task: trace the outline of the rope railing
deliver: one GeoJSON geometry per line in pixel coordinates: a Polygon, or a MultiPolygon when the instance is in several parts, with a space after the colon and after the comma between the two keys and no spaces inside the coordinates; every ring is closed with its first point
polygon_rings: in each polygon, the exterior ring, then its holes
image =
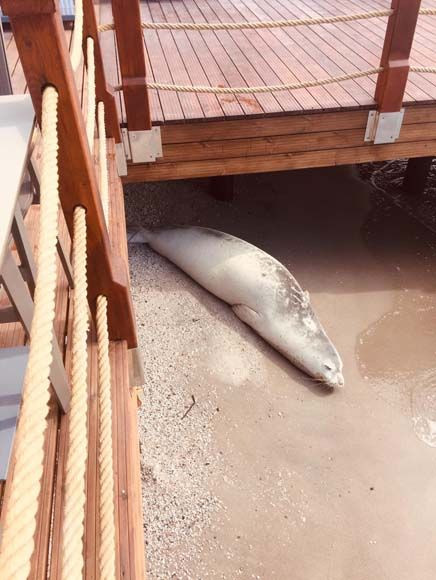
{"type": "Polygon", "coordinates": [[[70,57],[73,70],[76,71],[79,67],[82,59],[83,23],[83,0],[75,0],[75,11],[74,28],[72,38],[70,57]]]}
{"type": "Polygon", "coordinates": [[[74,227],[72,249],[72,260],[74,283],[73,306],[72,344],[71,395],[68,423],[68,440],[64,487],[65,491],[64,514],[62,525],[62,579],[81,578],[84,566],[84,555],[83,544],[86,498],[86,464],[88,453],[87,420],[88,408],[88,374],[87,369],[88,357],[87,353],[88,321],[87,276],[87,249],[86,210],[78,205],[73,213],[74,227]]]}
{"type": "MultiPolygon", "coordinates": [[[[178,85],[166,83],[152,82],[146,81],[145,85],[149,89],[180,92],[205,94],[205,93],[222,95],[227,94],[236,95],[240,94],[271,93],[288,90],[290,91],[328,85],[369,76],[377,74],[383,71],[383,67],[379,67],[327,78],[296,83],[287,83],[276,85],[266,85],[247,87],[222,87],[186,85],[178,85]]],[[[422,66],[410,66],[408,71],[418,73],[436,73],[436,67],[422,66]]],[[[123,90],[123,85],[117,85],[113,87],[115,91],[119,91],[123,90]]]]}
{"type": "MultiPolygon", "coordinates": [[[[250,30],[283,28],[287,27],[308,26],[323,24],[328,24],[350,22],[359,20],[390,16],[394,11],[388,10],[369,11],[364,13],[360,13],[344,15],[313,17],[298,19],[289,19],[265,21],[222,22],[153,22],[149,21],[141,23],[141,27],[146,30],[192,30],[197,31],[238,30],[248,29],[250,30]]],[[[114,29],[114,23],[101,24],[97,29],[101,32],[112,30],[114,29]]]]}
{"type": "MultiPolygon", "coordinates": [[[[234,95],[243,94],[277,92],[287,90],[297,90],[301,89],[327,85],[355,79],[377,74],[383,70],[382,66],[370,69],[318,80],[314,80],[296,83],[288,83],[276,85],[267,85],[248,87],[223,87],[201,86],[178,85],[154,82],[146,82],[146,88],[167,91],[172,91],[192,93],[232,94],[234,95]]],[[[115,92],[123,89],[122,85],[118,85],[114,87],[115,92]]]]}
{"type": "MultiPolygon", "coordinates": [[[[109,346],[108,321],[108,301],[106,296],[98,295],[96,305],[96,316],[98,367],[99,432],[99,441],[98,454],[100,491],[99,496],[100,539],[99,548],[99,563],[100,579],[105,580],[113,580],[116,574],[115,555],[116,551],[115,540],[116,535],[115,524],[114,478],[113,455],[111,377],[109,346]]],[[[108,176],[104,102],[96,104],[94,42],[92,38],[87,38],[87,62],[88,80],[86,129],[90,150],[93,151],[96,107],[98,112],[99,160],[100,192],[104,216],[107,228],[109,224],[109,199],[108,176]]]]}
{"type": "Polygon", "coordinates": [[[25,376],[19,420],[15,437],[15,462],[8,501],[6,506],[0,550],[0,569],[2,578],[21,580],[29,576],[35,543],[35,534],[44,458],[44,436],[47,424],[48,407],[50,399],[50,369],[52,361],[53,321],[54,323],[57,274],[57,249],[59,195],[57,115],[58,93],[53,87],[48,87],[43,91],[42,106],[42,164],[40,190],[40,223],[38,247],[36,288],[34,298],[34,311],[30,335],[30,352],[25,376]]]}
{"type": "Polygon", "coordinates": [[[87,57],[87,96],[86,119],[86,131],[90,150],[92,155],[94,148],[95,119],[96,115],[96,95],[95,72],[94,47],[94,40],[89,36],[86,43],[87,57]]]}

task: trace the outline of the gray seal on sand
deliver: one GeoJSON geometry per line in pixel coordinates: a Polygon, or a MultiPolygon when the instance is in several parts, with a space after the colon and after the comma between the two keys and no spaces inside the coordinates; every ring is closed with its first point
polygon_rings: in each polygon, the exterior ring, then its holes
{"type": "Polygon", "coordinates": [[[150,230],[142,228],[128,230],[128,243],[147,243],[154,250],[172,262],[210,292],[230,305],[236,315],[296,366],[318,381],[323,382],[331,387],[342,387],[344,383],[341,358],[316,316],[310,304],[308,292],[304,291],[290,272],[277,260],[259,248],[234,236],[212,229],[194,226],[171,226],[150,230]]]}

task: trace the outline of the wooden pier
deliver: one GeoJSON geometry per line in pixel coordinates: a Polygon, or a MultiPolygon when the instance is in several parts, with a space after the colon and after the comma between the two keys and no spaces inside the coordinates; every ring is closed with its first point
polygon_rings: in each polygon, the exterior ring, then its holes
{"type": "MultiPolygon", "coordinates": [[[[415,71],[417,67],[436,67],[436,15],[419,13],[420,8],[436,11],[436,0],[392,0],[330,0],[180,0],[176,1],[84,0],[84,63],[73,72],[68,52],[74,32],[67,26],[64,30],[57,0],[18,3],[11,0],[0,0],[3,12],[9,16],[12,27],[3,32],[13,92],[30,92],[39,125],[41,121],[41,95],[48,84],[59,92],[60,189],[61,211],[59,236],[66,248],[71,246],[74,209],[86,208],[88,224],[88,301],[95,323],[95,301],[98,296],[107,297],[109,304],[110,363],[112,371],[114,498],[117,578],[139,579],[145,576],[135,392],[129,378],[129,349],[136,346],[136,333],[129,284],[122,182],[214,177],[405,158],[427,158],[413,166],[407,177],[411,182],[436,154],[436,73],[415,71]],[[97,101],[105,104],[109,179],[109,219],[106,225],[100,193],[99,167],[87,141],[82,113],[89,101],[87,38],[93,39],[97,101]],[[244,23],[355,15],[384,12],[343,22],[244,28],[244,23]],[[384,115],[395,115],[400,133],[375,143],[367,138],[369,112],[376,112],[375,133],[384,115]],[[141,23],[240,23],[237,29],[142,29],[141,23]],[[160,132],[162,154],[154,152],[150,135],[160,132]],[[253,90],[249,88],[308,84],[295,89],[253,90]],[[213,91],[240,87],[240,93],[213,91]],[[114,25],[98,33],[98,25],[114,25]],[[337,83],[327,79],[350,76],[337,83]],[[374,72],[354,77],[360,70],[374,72]],[[145,162],[147,155],[157,159],[145,162]]],[[[44,463],[30,578],[63,577],[61,556],[65,469],[68,452],[68,414],[63,414],[52,393],[44,441],[44,463]]],[[[84,550],[84,577],[99,578],[99,523],[98,426],[99,418],[96,329],[93,322],[88,341],[88,448],[84,550]]],[[[69,378],[71,374],[72,289],[60,266],[57,285],[55,328],[69,378]]],[[[0,325],[0,348],[27,344],[28,340],[19,323],[0,325]]],[[[0,486],[2,526],[13,484],[15,456],[9,477],[0,486]]],[[[36,251],[40,208],[33,204],[25,220],[36,251]]]]}

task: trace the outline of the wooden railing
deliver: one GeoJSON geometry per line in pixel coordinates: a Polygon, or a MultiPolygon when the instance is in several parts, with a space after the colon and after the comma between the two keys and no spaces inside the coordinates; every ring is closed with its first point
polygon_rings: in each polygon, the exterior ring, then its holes
{"type": "Polygon", "coordinates": [[[403,101],[410,67],[409,60],[420,7],[421,0],[393,0],[391,5],[393,12],[388,21],[380,65],[383,69],[378,76],[375,97],[379,112],[395,112],[400,111],[403,101]]]}
{"type": "MultiPolygon", "coordinates": [[[[89,301],[91,312],[95,315],[95,300],[100,293],[108,297],[109,304],[109,330],[111,339],[126,339],[130,347],[136,347],[136,337],[133,307],[128,284],[128,274],[124,263],[112,250],[109,239],[100,198],[95,169],[88,145],[83,118],[57,0],[20,0],[2,0],[2,9],[9,17],[15,40],[38,120],[41,121],[42,89],[48,85],[53,85],[59,93],[60,200],[71,236],[73,228],[73,210],[78,204],[86,208],[88,221],[89,301]]],[[[89,35],[95,39],[96,91],[107,105],[108,131],[115,140],[120,139],[119,125],[113,96],[106,82],[98,41],[93,4],[92,0],[84,0],[86,26],[84,38],[89,35]]]]}

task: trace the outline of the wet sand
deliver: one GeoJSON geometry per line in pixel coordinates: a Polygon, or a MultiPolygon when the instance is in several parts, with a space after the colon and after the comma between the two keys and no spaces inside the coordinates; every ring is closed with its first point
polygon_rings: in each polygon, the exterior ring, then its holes
{"type": "Polygon", "coordinates": [[[229,307],[198,286],[174,266],[144,246],[130,246],[130,263],[140,342],[147,380],[140,416],[145,531],[150,579],[183,578],[329,580],[431,580],[436,572],[435,528],[436,514],[436,236],[411,215],[358,179],[352,167],[237,177],[235,202],[223,204],[204,195],[206,181],[129,186],[126,190],[127,222],[149,226],[174,223],[203,225],[229,232],[261,247],[286,265],[311,296],[312,306],[343,357],[346,386],[342,391],[332,391],[310,381],[233,315],[229,307]]]}

